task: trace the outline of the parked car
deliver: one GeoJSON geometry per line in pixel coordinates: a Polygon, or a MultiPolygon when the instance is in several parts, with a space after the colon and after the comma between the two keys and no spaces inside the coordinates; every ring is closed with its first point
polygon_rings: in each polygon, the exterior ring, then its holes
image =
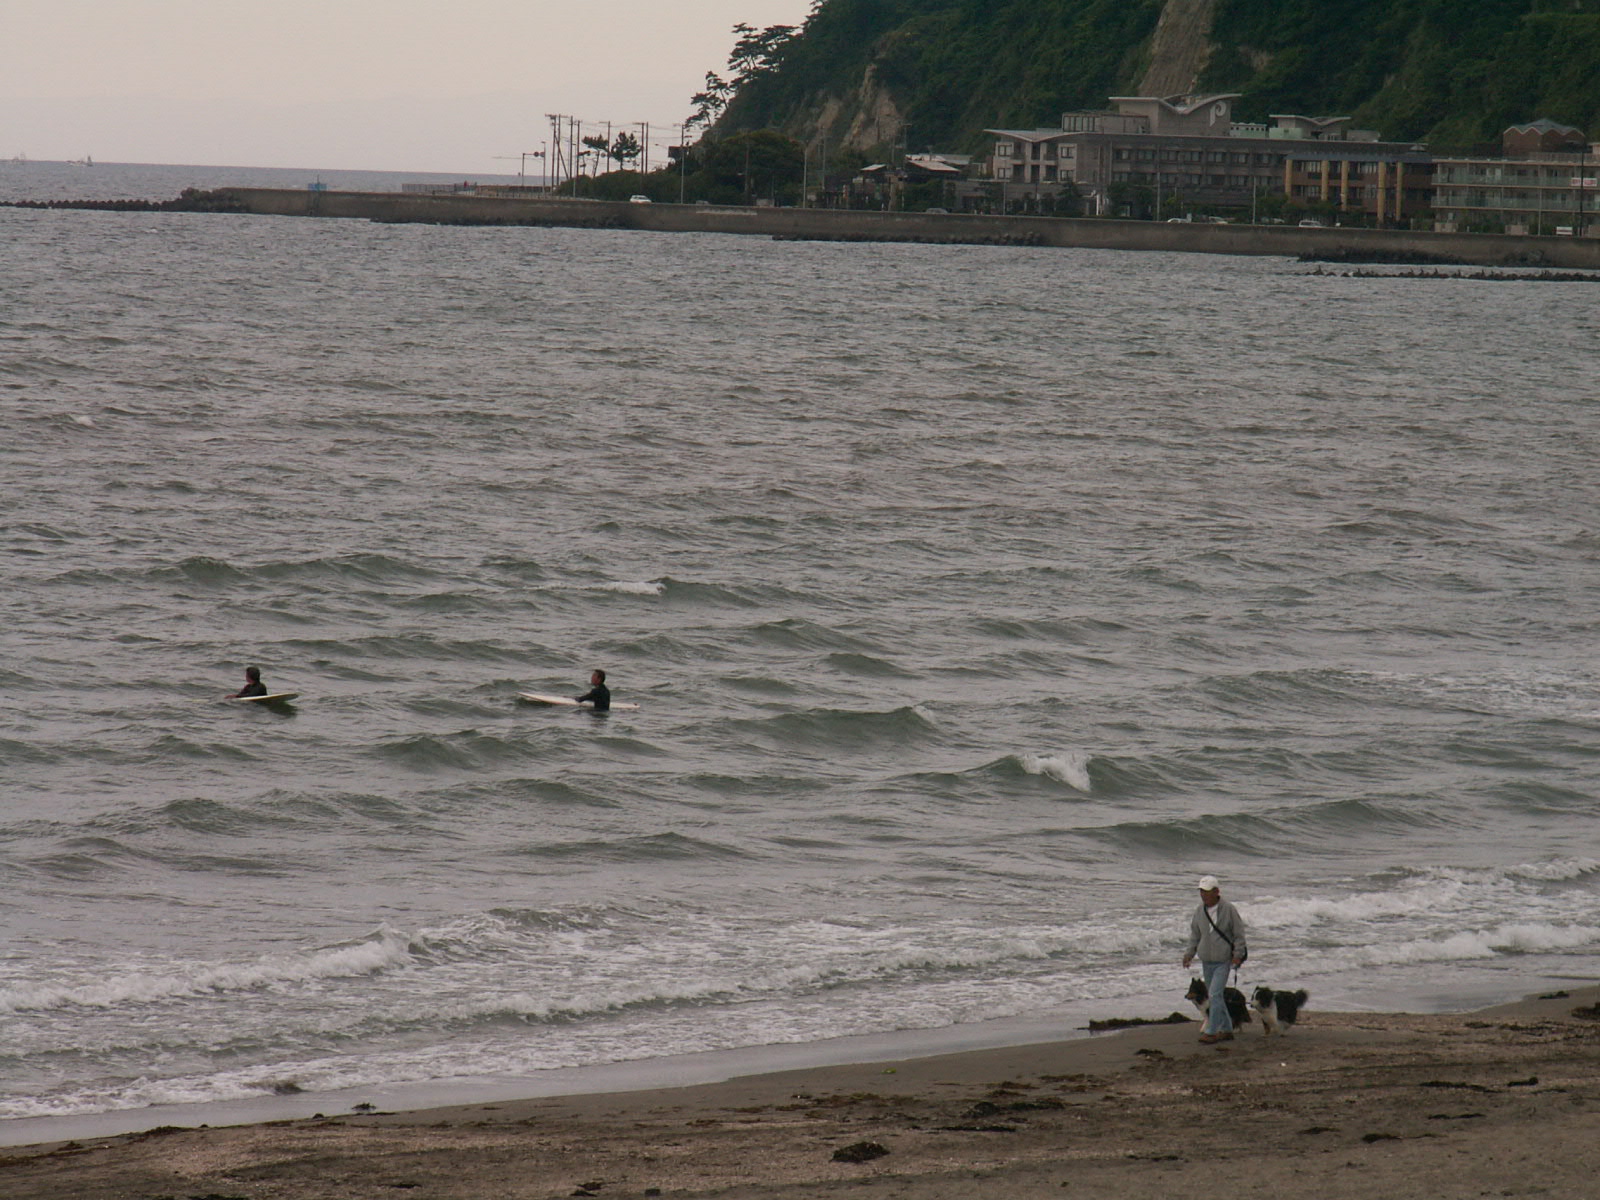
{"type": "Polygon", "coordinates": [[[1300,228],[1325,228],[1324,223],[1315,219],[1307,218],[1299,221],[1298,224],[1300,228]]]}
{"type": "Polygon", "coordinates": [[[647,204],[652,203],[651,197],[641,194],[634,194],[629,197],[629,202],[636,204],[647,204]]]}

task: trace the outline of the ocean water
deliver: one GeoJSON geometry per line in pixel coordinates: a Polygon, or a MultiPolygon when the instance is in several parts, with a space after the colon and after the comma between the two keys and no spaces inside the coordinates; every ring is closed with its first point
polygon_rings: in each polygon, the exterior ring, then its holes
{"type": "MultiPolygon", "coordinates": [[[[0,208],[0,915],[0,1119],[136,1112],[148,1106],[489,1080],[742,1047],[819,1047],[852,1035],[937,1039],[1009,1020],[1068,1035],[1090,1015],[1161,1015],[1183,1007],[1180,956],[1198,874],[1216,872],[1253,931],[1245,982],[1308,987],[1316,1007],[1460,1008],[1600,973],[1600,671],[1596,667],[1598,308],[1579,284],[1313,277],[1288,260],[977,247],[838,245],[708,236],[0,208]],[[600,715],[518,704],[519,689],[576,694],[597,665],[638,711],[600,715]],[[301,700],[282,712],[221,702],[250,663],[301,700]]],[[[0,198],[175,196],[181,187],[299,179],[306,173],[0,163],[0,198]]]]}

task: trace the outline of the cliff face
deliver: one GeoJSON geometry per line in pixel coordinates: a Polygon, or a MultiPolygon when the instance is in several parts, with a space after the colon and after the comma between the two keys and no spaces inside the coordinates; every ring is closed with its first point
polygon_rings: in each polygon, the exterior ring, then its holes
{"type": "Polygon", "coordinates": [[[1052,126],[1067,109],[1103,107],[1111,94],[1169,95],[1197,90],[1241,92],[1235,115],[1259,121],[1274,111],[1346,116],[1391,138],[1459,144],[1492,141],[1510,123],[1546,116],[1600,134],[1600,0],[821,0],[799,33],[766,68],[744,80],[716,127],[719,134],[771,126],[812,145],[852,149],[871,159],[903,150],[977,151],[986,141],[982,128],[1052,126]]]}
{"type": "Polygon", "coordinates": [[[1151,42],[1150,63],[1139,85],[1138,94],[1148,96],[1166,96],[1189,93],[1196,89],[1213,50],[1211,35],[1217,0],[1166,0],[1151,42]]]}

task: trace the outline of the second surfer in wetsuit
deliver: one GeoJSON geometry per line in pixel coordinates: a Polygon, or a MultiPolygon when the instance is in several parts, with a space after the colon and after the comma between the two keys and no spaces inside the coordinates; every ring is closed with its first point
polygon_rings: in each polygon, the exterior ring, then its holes
{"type": "Polygon", "coordinates": [[[245,673],[247,682],[238,692],[230,694],[230,698],[247,698],[268,695],[268,689],[261,681],[259,667],[251,666],[246,669],[245,673]]]}
{"type": "Polygon", "coordinates": [[[608,711],[610,706],[610,693],[605,683],[606,673],[602,670],[596,669],[590,677],[591,689],[588,693],[574,698],[580,703],[589,702],[593,704],[594,711],[608,711]]]}

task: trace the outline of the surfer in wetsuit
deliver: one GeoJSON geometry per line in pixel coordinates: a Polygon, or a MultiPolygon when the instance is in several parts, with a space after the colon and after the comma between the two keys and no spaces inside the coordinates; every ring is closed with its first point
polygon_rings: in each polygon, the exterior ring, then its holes
{"type": "Polygon", "coordinates": [[[268,689],[261,681],[259,667],[249,666],[245,672],[247,683],[238,692],[230,694],[229,698],[246,698],[268,695],[268,689]]]}
{"type": "Polygon", "coordinates": [[[610,693],[605,683],[606,674],[603,670],[597,669],[591,674],[591,690],[587,693],[574,698],[580,703],[591,702],[595,711],[608,711],[610,706],[610,693]]]}

